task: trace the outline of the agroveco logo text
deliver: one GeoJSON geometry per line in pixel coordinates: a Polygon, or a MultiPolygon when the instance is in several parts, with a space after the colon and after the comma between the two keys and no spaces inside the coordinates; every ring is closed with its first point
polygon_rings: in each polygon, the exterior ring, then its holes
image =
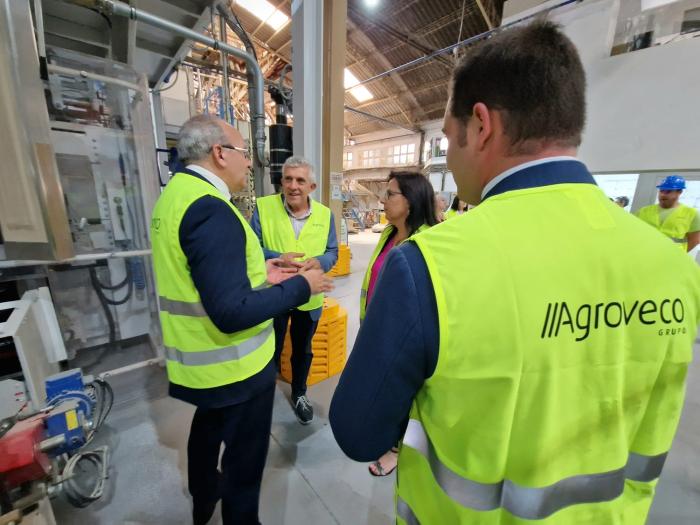
{"type": "Polygon", "coordinates": [[[659,325],[658,335],[669,335],[684,334],[688,331],[683,324],[685,313],[683,302],[678,298],[673,299],[665,299],[659,302],[650,299],[631,302],[612,302],[592,304],[570,305],[565,301],[548,303],[542,326],[541,339],[569,335],[573,335],[576,341],[582,341],[588,338],[592,331],[604,328],[617,328],[621,326],[628,326],[633,323],[640,323],[644,325],[659,325]]]}

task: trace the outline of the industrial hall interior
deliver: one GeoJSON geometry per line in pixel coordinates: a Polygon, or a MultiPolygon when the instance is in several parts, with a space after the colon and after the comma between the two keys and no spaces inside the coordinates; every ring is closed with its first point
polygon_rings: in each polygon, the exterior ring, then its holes
{"type": "Polygon", "coordinates": [[[700,0],[0,0],[0,525],[700,525],[700,217],[700,0]]]}

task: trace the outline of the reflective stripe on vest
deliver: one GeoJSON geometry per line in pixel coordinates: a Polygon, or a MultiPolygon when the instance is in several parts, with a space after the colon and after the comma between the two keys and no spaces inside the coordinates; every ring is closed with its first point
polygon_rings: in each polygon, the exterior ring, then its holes
{"type": "Polygon", "coordinates": [[[643,482],[650,482],[656,480],[660,476],[668,453],[663,453],[656,456],[647,456],[634,453],[630,453],[627,464],[625,467],[625,476],[628,480],[643,482]]]}
{"type": "Polygon", "coordinates": [[[400,496],[397,496],[397,500],[396,511],[397,515],[405,521],[409,525],[420,525],[420,523],[410,507],[400,496]]]}
{"type": "Polygon", "coordinates": [[[403,445],[409,446],[422,454],[427,460],[436,482],[449,497],[461,505],[480,511],[489,511],[502,508],[517,517],[525,519],[543,519],[562,509],[576,504],[606,502],[617,498],[623,493],[625,479],[648,482],[656,479],[660,476],[666,456],[666,453],[656,456],[644,456],[632,453],[625,467],[609,472],[574,476],[560,480],[548,486],[535,488],[521,486],[509,480],[488,484],[473,481],[456,474],[439,460],[421,423],[414,419],[410,419],[403,441],[403,445]]]}
{"type": "Polygon", "coordinates": [[[198,366],[215,364],[240,359],[258,349],[267,339],[273,332],[273,328],[271,324],[258,334],[248,339],[240,344],[210,350],[194,352],[184,352],[172,347],[165,347],[166,357],[167,360],[177,362],[186,366],[198,366]]]}
{"type": "Polygon", "coordinates": [[[196,302],[194,303],[169,299],[163,296],[159,296],[160,311],[174,315],[178,315],[194,317],[207,317],[207,314],[201,302],[196,302]]]}
{"type": "MultiPolygon", "coordinates": [[[[201,302],[188,302],[169,299],[163,296],[159,296],[160,312],[166,312],[172,315],[179,315],[193,317],[207,317],[208,315],[201,302]]],[[[270,284],[266,282],[251,289],[254,291],[258,291],[270,287],[270,284]]]]}

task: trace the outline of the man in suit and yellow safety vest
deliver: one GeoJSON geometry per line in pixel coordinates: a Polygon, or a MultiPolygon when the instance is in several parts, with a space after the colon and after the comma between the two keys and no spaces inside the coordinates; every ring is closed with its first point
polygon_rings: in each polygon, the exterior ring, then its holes
{"type": "Polygon", "coordinates": [[[247,184],[250,165],[249,151],[237,130],[219,119],[204,114],[192,118],[181,127],[177,150],[187,166],[172,177],[154,207],[151,225],[153,260],[159,299],[160,317],[171,396],[196,406],[188,442],[188,487],[193,500],[193,523],[203,525],[209,521],[219,499],[224,524],[257,524],[260,486],[268,448],[276,377],[273,360],[275,341],[272,318],[307,301],[315,294],[332,289],[331,281],[318,269],[310,268],[299,270],[284,267],[279,259],[266,262],[256,236],[231,201],[231,193],[241,191],[247,184]]]}
{"type": "Polygon", "coordinates": [[[585,75],[576,47],[553,23],[540,21],[503,31],[471,48],[455,71],[443,128],[448,141],[447,161],[462,199],[477,206],[465,215],[417,234],[389,254],[330,408],[330,422],[339,445],[353,460],[370,461],[401,440],[397,473],[397,521],[401,524],[644,524],[683,406],[685,380],[700,317],[700,270],[694,261],[607,198],[583,163],[575,158],[585,122],[585,75]]]}

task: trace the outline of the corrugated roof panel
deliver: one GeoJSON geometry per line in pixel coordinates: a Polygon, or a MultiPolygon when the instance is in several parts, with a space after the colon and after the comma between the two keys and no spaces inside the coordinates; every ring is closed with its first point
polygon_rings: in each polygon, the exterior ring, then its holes
{"type": "MultiPolygon", "coordinates": [[[[369,78],[422,56],[427,52],[449,46],[457,41],[462,27],[461,39],[483,32],[487,28],[475,0],[467,0],[462,22],[462,0],[423,0],[383,1],[374,9],[368,8],[362,0],[348,0],[348,17],[354,29],[349,32],[346,64],[359,80],[369,78]],[[414,44],[406,41],[414,39],[414,44]]],[[[441,117],[447,98],[447,90],[454,59],[449,53],[442,58],[446,65],[435,59],[365,85],[375,98],[362,104],[347,92],[345,96],[345,104],[371,114],[393,120],[402,125],[408,125],[404,114],[417,119],[441,117]]],[[[282,48],[279,54],[291,61],[291,23],[277,32],[234,3],[234,9],[246,30],[275,50],[282,48]]],[[[367,117],[345,112],[346,127],[354,134],[363,133],[391,126],[367,117]]],[[[489,14],[502,12],[502,0],[482,0],[489,14]]],[[[268,0],[290,17],[291,0],[268,0]]]]}

